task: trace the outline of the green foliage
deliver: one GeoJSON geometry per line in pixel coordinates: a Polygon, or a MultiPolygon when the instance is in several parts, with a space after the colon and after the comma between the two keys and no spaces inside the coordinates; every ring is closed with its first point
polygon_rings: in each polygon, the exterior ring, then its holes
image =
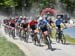
{"type": "Polygon", "coordinates": [[[17,6],[17,2],[16,2],[13,0],[4,0],[4,5],[9,7],[13,7],[17,6]]]}
{"type": "Polygon", "coordinates": [[[3,5],[4,0],[0,0],[0,6],[4,6],[3,5]]]}
{"type": "Polygon", "coordinates": [[[75,9],[75,0],[60,0],[60,2],[64,4],[66,11],[71,12],[69,13],[73,13],[73,12],[75,9]]]}
{"type": "MultiPolygon", "coordinates": [[[[34,3],[38,4],[34,6],[37,6],[42,9],[48,7],[53,7],[53,8],[56,6],[56,2],[57,0],[4,0],[0,0],[0,6],[5,7],[18,7],[20,8],[25,5],[23,4],[26,4],[25,8],[26,6],[27,8],[32,7],[34,3]]],[[[59,0],[58,1],[60,1],[60,4],[61,2],[64,6],[66,11],[70,12],[71,14],[75,9],[75,0],[59,0]]]]}
{"type": "Polygon", "coordinates": [[[18,6],[17,0],[0,0],[0,6],[7,7],[13,7],[18,6]]]}
{"type": "Polygon", "coordinates": [[[0,39],[0,56],[25,56],[23,52],[14,44],[8,41],[3,37],[0,35],[1,36],[0,39]]]}

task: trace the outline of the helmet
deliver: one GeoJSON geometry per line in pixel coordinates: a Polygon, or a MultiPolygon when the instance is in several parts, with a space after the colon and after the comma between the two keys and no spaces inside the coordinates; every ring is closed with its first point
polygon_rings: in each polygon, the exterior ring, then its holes
{"type": "Polygon", "coordinates": [[[23,16],[23,18],[26,18],[26,16],[23,16]]]}
{"type": "Polygon", "coordinates": [[[23,19],[26,20],[26,16],[23,16],[23,19]]]}
{"type": "Polygon", "coordinates": [[[39,17],[39,20],[43,20],[43,18],[41,17],[39,17]]]}
{"type": "Polygon", "coordinates": [[[16,19],[13,17],[11,17],[11,19],[16,19]]]}
{"type": "Polygon", "coordinates": [[[22,16],[19,17],[22,18],[22,16]]]}
{"type": "Polygon", "coordinates": [[[62,18],[60,17],[62,16],[57,16],[58,19],[62,18]]]}

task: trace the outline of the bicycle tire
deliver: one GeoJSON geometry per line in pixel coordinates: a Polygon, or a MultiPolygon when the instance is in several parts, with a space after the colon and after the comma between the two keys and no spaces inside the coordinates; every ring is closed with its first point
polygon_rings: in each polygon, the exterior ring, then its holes
{"type": "Polygon", "coordinates": [[[62,35],[62,40],[63,40],[62,44],[66,44],[66,39],[63,33],[62,35]]]}
{"type": "Polygon", "coordinates": [[[46,36],[48,37],[46,37],[48,45],[48,49],[52,49],[52,44],[51,46],[52,40],[51,42],[50,37],[46,36]]]}

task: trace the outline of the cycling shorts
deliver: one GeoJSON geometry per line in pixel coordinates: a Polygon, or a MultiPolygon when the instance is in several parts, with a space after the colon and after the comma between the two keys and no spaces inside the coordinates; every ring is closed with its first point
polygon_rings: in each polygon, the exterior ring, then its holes
{"type": "Polygon", "coordinates": [[[22,24],[21,27],[26,28],[28,27],[28,24],[22,24]]]}
{"type": "Polygon", "coordinates": [[[15,24],[13,23],[10,24],[11,27],[15,27],[15,24]]]}
{"type": "Polygon", "coordinates": [[[31,25],[30,27],[32,30],[36,30],[36,26],[35,25],[31,25]]]}
{"type": "Polygon", "coordinates": [[[41,27],[39,28],[43,31],[42,32],[48,31],[48,30],[47,26],[43,27],[41,27]]]}
{"type": "Polygon", "coordinates": [[[59,25],[55,25],[59,28],[57,29],[61,29],[61,26],[59,25]]]}

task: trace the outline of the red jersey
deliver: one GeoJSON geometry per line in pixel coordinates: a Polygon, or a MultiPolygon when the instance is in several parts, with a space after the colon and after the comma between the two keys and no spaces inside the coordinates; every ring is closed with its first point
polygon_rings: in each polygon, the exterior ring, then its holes
{"type": "Polygon", "coordinates": [[[30,27],[31,26],[34,25],[37,25],[37,21],[35,20],[33,20],[29,22],[30,27]]]}

